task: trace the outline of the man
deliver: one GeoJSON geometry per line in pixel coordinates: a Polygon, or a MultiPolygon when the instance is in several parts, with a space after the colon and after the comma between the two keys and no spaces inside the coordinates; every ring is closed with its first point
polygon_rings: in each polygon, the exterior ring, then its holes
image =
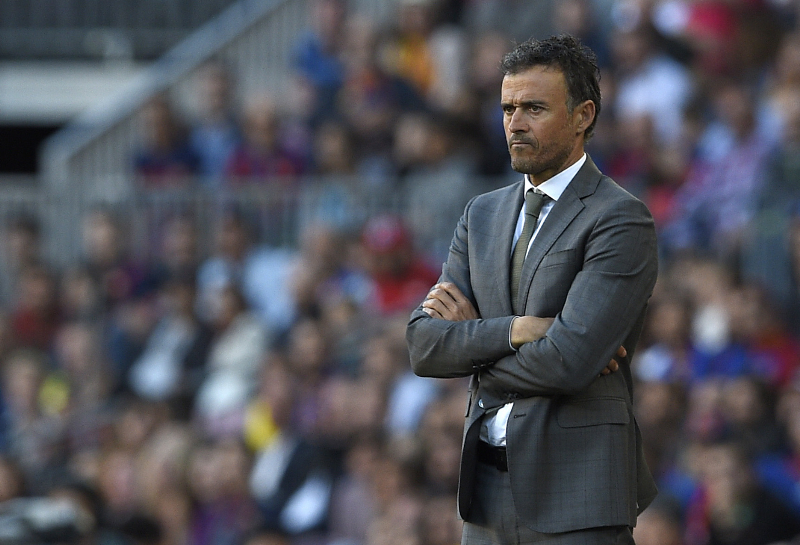
{"type": "Polygon", "coordinates": [[[502,109],[512,168],[526,175],[523,181],[471,199],[457,227],[440,280],[412,315],[406,334],[415,373],[442,378],[472,376],[464,431],[458,502],[459,514],[465,521],[462,544],[546,543],[551,545],[633,543],[631,531],[637,516],[655,496],[655,487],[644,461],[638,429],[633,417],[630,360],[641,330],[646,305],[657,276],[656,239],[651,215],[643,204],[600,173],[583,150],[601,106],[594,55],[570,36],[522,43],[503,58],[502,109]]]}

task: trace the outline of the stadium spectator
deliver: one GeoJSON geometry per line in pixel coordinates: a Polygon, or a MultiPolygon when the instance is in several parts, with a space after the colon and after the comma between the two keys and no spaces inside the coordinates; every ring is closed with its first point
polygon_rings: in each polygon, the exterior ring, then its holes
{"type": "Polygon", "coordinates": [[[298,40],[294,47],[292,66],[297,74],[310,84],[315,96],[311,108],[311,120],[314,125],[330,116],[334,98],[344,80],[344,68],[343,63],[347,56],[342,54],[343,45],[348,36],[344,26],[347,16],[347,3],[343,0],[314,0],[309,13],[310,27],[298,40]]]}
{"type": "Polygon", "coordinates": [[[0,267],[0,500],[66,499],[87,522],[80,543],[186,545],[453,545],[459,541],[453,487],[466,383],[421,379],[410,373],[402,332],[409,311],[430,288],[465,198],[505,181],[510,169],[497,96],[500,58],[513,42],[564,31],[580,36],[601,57],[604,110],[587,151],[595,162],[648,204],[660,235],[660,272],[639,348],[632,363],[644,452],[661,491],[633,531],[639,545],[718,545],[798,541],[800,321],[800,46],[797,2],[690,0],[402,0],[394,4],[314,0],[307,31],[288,35],[287,91],[265,100],[252,86],[252,74],[236,74],[237,57],[196,66],[196,88],[175,87],[142,108],[140,141],[126,160],[140,192],[68,195],[36,205],[26,192],[3,201],[0,217],[6,235],[0,267]],[[73,197],[84,246],[74,245],[61,221],[73,208],[73,197]],[[240,116],[235,85],[250,95],[240,116]],[[185,118],[179,105],[196,105],[198,118],[185,118]]]}
{"type": "Polygon", "coordinates": [[[236,437],[241,434],[242,414],[254,390],[254,383],[259,371],[262,356],[269,344],[267,332],[263,324],[249,309],[243,295],[236,287],[231,285],[224,288],[218,295],[217,307],[211,321],[214,331],[214,336],[209,345],[207,359],[203,368],[204,373],[196,398],[195,413],[204,432],[210,436],[220,438],[236,437]]]}
{"type": "Polygon", "coordinates": [[[5,226],[2,263],[2,277],[3,282],[0,286],[3,305],[7,307],[13,303],[22,272],[27,267],[40,264],[42,247],[41,224],[35,216],[28,214],[17,214],[8,220],[5,226]]]}
{"type": "Polygon", "coordinates": [[[401,112],[423,109],[426,104],[407,78],[387,71],[379,57],[379,30],[371,21],[358,17],[353,17],[346,22],[347,29],[343,52],[344,66],[343,84],[336,96],[334,107],[353,133],[356,165],[356,171],[363,174],[367,185],[374,185],[381,182],[394,169],[389,152],[392,145],[394,126],[401,112]]]}
{"type": "Polygon", "coordinates": [[[220,293],[231,285],[241,291],[247,304],[262,321],[271,336],[285,331],[295,318],[295,304],[290,289],[290,276],[294,270],[295,252],[284,248],[273,248],[257,244],[257,233],[247,214],[237,207],[232,206],[223,210],[214,223],[213,236],[213,254],[202,263],[198,271],[198,308],[201,320],[211,320],[218,309],[220,293]]]}
{"type": "Polygon", "coordinates": [[[10,323],[13,342],[19,347],[31,347],[46,351],[50,349],[60,320],[58,304],[56,276],[42,265],[28,265],[21,273],[15,302],[10,317],[10,323]]]}
{"type": "Polygon", "coordinates": [[[181,278],[173,277],[164,284],[159,292],[160,319],[148,337],[142,352],[133,364],[127,377],[131,390],[143,398],[155,401],[169,401],[173,406],[175,418],[188,417],[207,362],[213,335],[212,329],[197,318],[195,310],[196,290],[194,276],[181,278]]]}
{"type": "Polygon", "coordinates": [[[193,175],[197,174],[199,166],[198,158],[189,145],[185,131],[166,96],[158,96],[150,101],[142,113],[141,125],[143,133],[141,148],[137,151],[134,160],[134,171],[144,188],[155,188],[184,187],[194,183],[193,175]]]}
{"type": "Polygon", "coordinates": [[[438,273],[423,260],[421,256],[415,249],[408,229],[400,218],[388,215],[370,218],[362,231],[362,245],[365,268],[375,285],[375,292],[371,299],[370,305],[379,315],[388,316],[397,313],[406,312],[421,301],[427,291],[438,279],[438,273]]]}
{"type": "Polygon", "coordinates": [[[409,81],[433,110],[447,111],[456,108],[463,95],[466,78],[464,67],[467,48],[466,35],[460,27],[441,23],[438,19],[439,2],[435,0],[402,0],[397,3],[394,32],[382,44],[380,54],[387,71],[409,81]]]}
{"type": "Polygon", "coordinates": [[[250,185],[273,185],[289,187],[297,181],[297,177],[304,171],[305,166],[300,158],[294,156],[286,149],[283,141],[278,109],[271,97],[264,96],[250,98],[245,107],[243,125],[244,138],[228,158],[225,169],[226,183],[233,186],[250,185]]]}
{"type": "Polygon", "coordinates": [[[254,500],[247,491],[247,477],[251,465],[248,457],[241,444],[234,440],[199,442],[189,454],[187,464],[187,481],[191,495],[193,505],[189,530],[188,542],[194,545],[236,545],[260,524],[261,518],[254,500]]]}
{"type": "Polygon", "coordinates": [[[230,69],[220,62],[211,62],[201,69],[198,82],[200,116],[191,129],[189,135],[190,146],[198,161],[197,169],[202,181],[207,187],[214,188],[221,185],[228,159],[242,139],[237,112],[234,103],[234,81],[230,69]]]}
{"type": "Polygon", "coordinates": [[[709,125],[702,139],[699,151],[690,165],[690,170],[684,185],[676,196],[680,209],[674,223],[666,228],[664,244],[669,248],[697,248],[710,252],[723,259],[735,259],[741,247],[746,228],[753,218],[757,197],[764,184],[766,160],[774,142],[759,133],[753,90],[744,83],[728,82],[715,88],[713,92],[713,103],[718,122],[709,125]]]}
{"type": "Polygon", "coordinates": [[[119,217],[110,210],[102,208],[97,208],[87,212],[82,221],[82,242],[86,269],[100,288],[100,295],[104,309],[111,310],[128,301],[136,295],[142,295],[141,290],[145,276],[145,268],[129,254],[128,239],[119,217]]]}
{"type": "Polygon", "coordinates": [[[619,29],[611,36],[612,52],[614,59],[616,90],[613,104],[617,118],[622,122],[648,115],[653,125],[654,136],[660,144],[673,144],[680,136],[682,115],[692,94],[694,82],[688,69],[659,50],[654,45],[652,31],[645,26],[629,30],[619,29]]]}
{"type": "Polygon", "coordinates": [[[792,538],[800,531],[800,523],[795,515],[762,488],[755,479],[747,453],[739,444],[728,442],[718,442],[703,447],[703,461],[701,467],[702,484],[687,510],[687,528],[685,541],[687,545],[717,544],[734,545],[766,545],[792,538]],[[742,516],[742,512],[748,512],[750,516],[742,516]]]}

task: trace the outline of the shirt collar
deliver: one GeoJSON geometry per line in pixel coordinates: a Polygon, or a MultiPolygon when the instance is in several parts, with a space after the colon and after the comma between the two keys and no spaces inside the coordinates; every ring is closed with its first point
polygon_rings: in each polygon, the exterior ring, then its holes
{"type": "MultiPolygon", "coordinates": [[[[571,181],[586,161],[586,153],[584,153],[581,158],[572,165],[540,184],[536,189],[548,195],[552,200],[557,201],[571,181]]],[[[525,174],[525,191],[535,188],[530,180],[529,175],[525,174]]]]}

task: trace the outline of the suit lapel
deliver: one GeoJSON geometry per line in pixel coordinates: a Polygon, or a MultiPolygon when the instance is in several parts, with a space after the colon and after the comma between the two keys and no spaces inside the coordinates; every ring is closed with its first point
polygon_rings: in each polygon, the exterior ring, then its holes
{"type": "Polygon", "coordinates": [[[510,289],[510,272],[513,237],[516,225],[522,205],[524,182],[519,182],[508,187],[509,193],[504,193],[498,206],[498,213],[493,216],[493,223],[491,232],[500,234],[496,243],[490,245],[490,263],[499,265],[496,269],[497,279],[497,286],[500,293],[499,302],[501,306],[499,316],[507,316],[513,314],[510,289]]]}
{"type": "Polygon", "coordinates": [[[543,258],[555,242],[584,207],[582,199],[594,192],[601,177],[600,172],[587,155],[587,160],[564,191],[549,213],[534,240],[524,263],[521,279],[521,287],[519,295],[523,301],[527,300],[533,276],[543,258]]]}

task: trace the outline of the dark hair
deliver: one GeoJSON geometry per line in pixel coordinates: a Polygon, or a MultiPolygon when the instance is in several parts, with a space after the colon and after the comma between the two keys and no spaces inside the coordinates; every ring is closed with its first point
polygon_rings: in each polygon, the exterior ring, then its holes
{"type": "Polygon", "coordinates": [[[600,76],[596,57],[593,51],[584,45],[577,39],[569,35],[561,35],[542,40],[531,39],[518,45],[503,57],[500,65],[504,75],[514,75],[536,66],[556,67],[564,73],[567,89],[567,106],[570,111],[586,100],[592,100],[595,105],[595,117],[585,132],[585,139],[591,138],[601,107],[601,97],[599,85],[600,76]]]}

